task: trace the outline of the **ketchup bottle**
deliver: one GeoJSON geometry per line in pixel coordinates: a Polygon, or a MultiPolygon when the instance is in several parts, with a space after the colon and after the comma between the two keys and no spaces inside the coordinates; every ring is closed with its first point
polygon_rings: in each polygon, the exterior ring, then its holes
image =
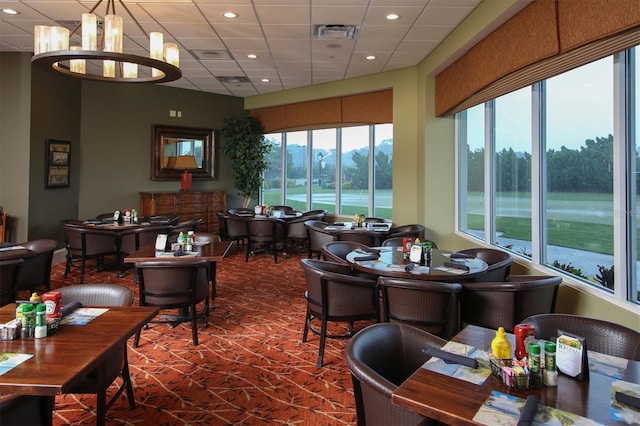
{"type": "Polygon", "coordinates": [[[525,323],[523,324],[519,324],[514,326],[514,333],[516,340],[516,348],[514,352],[514,355],[516,359],[520,360],[527,356],[528,356],[527,346],[529,340],[535,336],[535,330],[534,326],[530,324],[525,323]]]}

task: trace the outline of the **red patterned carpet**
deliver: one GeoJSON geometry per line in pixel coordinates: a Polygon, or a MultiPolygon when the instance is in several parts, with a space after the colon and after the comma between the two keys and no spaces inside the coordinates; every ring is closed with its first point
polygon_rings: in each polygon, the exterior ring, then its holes
{"type": "MultiPolygon", "coordinates": [[[[271,424],[294,425],[330,425],[355,424],[356,419],[351,380],[344,358],[345,339],[328,339],[323,368],[317,368],[318,337],[312,334],[306,344],[301,341],[306,305],[303,295],[305,287],[304,275],[299,265],[300,254],[293,254],[275,264],[271,255],[261,254],[244,263],[244,254],[233,249],[226,260],[218,264],[218,287],[217,308],[210,314],[210,327],[199,327],[200,345],[192,346],[190,327],[187,323],[172,329],[162,324],[152,324],[143,331],[139,347],[135,350],[129,340],[129,360],[137,408],[130,411],[124,394],[107,413],[107,424],[146,425],[256,425],[271,424]]],[[[54,425],[78,425],[95,424],[95,395],[63,395],[56,398],[54,425]]],[[[133,287],[131,271],[122,279],[116,278],[113,271],[98,272],[90,271],[86,282],[114,282],[133,287]]],[[[79,274],[76,268],[66,281],[63,263],[54,266],[52,273],[53,288],[78,283],[79,274]]]]}

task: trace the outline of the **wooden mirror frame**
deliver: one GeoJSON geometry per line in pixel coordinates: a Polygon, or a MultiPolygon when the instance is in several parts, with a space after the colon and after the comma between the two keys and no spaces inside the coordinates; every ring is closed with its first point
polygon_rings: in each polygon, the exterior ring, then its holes
{"type": "Polygon", "coordinates": [[[175,138],[198,139],[203,141],[202,167],[186,169],[192,174],[192,179],[197,180],[212,180],[216,178],[215,161],[215,145],[214,130],[212,129],[159,125],[153,125],[152,153],[152,180],[162,181],[173,180],[180,180],[184,169],[170,168],[164,166],[164,151],[166,138],[175,138]]]}

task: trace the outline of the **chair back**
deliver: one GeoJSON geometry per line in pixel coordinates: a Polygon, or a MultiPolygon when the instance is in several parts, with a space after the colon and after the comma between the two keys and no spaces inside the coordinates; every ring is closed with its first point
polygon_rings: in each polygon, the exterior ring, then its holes
{"type": "Polygon", "coordinates": [[[308,309],[329,321],[352,321],[378,318],[379,300],[376,280],[369,278],[363,277],[346,265],[314,259],[301,259],[300,263],[305,273],[307,290],[308,309]]]}
{"type": "Polygon", "coordinates": [[[50,279],[53,254],[58,245],[57,241],[50,239],[39,239],[20,243],[20,245],[36,253],[37,255],[24,258],[24,263],[16,286],[16,290],[29,290],[32,292],[41,287],[50,290],[50,279]]]}
{"type": "Polygon", "coordinates": [[[228,238],[231,240],[237,240],[247,238],[248,234],[248,219],[239,216],[229,215],[225,215],[224,218],[225,219],[228,238]]]}
{"type": "Polygon", "coordinates": [[[346,361],[352,377],[358,426],[416,425],[425,423],[423,417],[391,402],[391,396],[394,390],[428,360],[429,356],[423,353],[423,349],[430,346],[438,348],[442,347],[446,341],[424,331],[402,323],[383,323],[369,326],[359,332],[348,342],[345,352],[346,361]]]}
{"type": "Polygon", "coordinates": [[[144,226],[122,234],[121,247],[121,253],[130,254],[136,251],[141,247],[155,243],[156,239],[159,234],[164,234],[169,235],[172,231],[172,227],[167,224],[163,225],[152,225],[144,226]]]}
{"type": "Polygon", "coordinates": [[[14,259],[10,260],[6,260],[0,261],[0,306],[16,302],[16,285],[19,278],[20,270],[23,263],[23,259],[14,259]]]}
{"type": "Polygon", "coordinates": [[[501,326],[507,331],[512,332],[514,326],[530,315],[554,312],[558,288],[562,281],[561,276],[541,276],[513,275],[503,282],[473,282],[463,283],[460,307],[460,314],[463,324],[472,324],[488,328],[496,329],[501,326]]]}
{"type": "Polygon", "coordinates": [[[507,277],[509,274],[513,259],[510,254],[501,250],[486,248],[471,248],[469,249],[461,250],[460,253],[469,254],[474,256],[484,261],[488,264],[488,268],[485,273],[478,276],[474,281],[481,282],[499,282],[506,281],[507,277]]]}
{"type": "Polygon", "coordinates": [[[366,246],[373,247],[378,246],[378,237],[366,231],[350,230],[344,230],[339,233],[337,237],[339,241],[352,242],[356,242],[366,246]]]}
{"type": "Polygon", "coordinates": [[[336,236],[324,230],[330,224],[326,222],[318,220],[308,220],[304,222],[305,229],[307,229],[309,241],[308,250],[308,257],[311,258],[315,253],[319,259],[321,255],[322,247],[325,243],[331,242],[337,240],[336,236]]]}
{"type": "Polygon", "coordinates": [[[423,225],[417,224],[409,224],[391,228],[387,238],[403,237],[418,238],[423,239],[425,229],[423,225]]]}
{"type": "Polygon", "coordinates": [[[248,237],[252,242],[263,243],[273,243],[281,241],[286,237],[286,224],[282,219],[270,218],[255,218],[247,221],[248,237]]]}
{"type": "Polygon", "coordinates": [[[240,207],[242,208],[231,208],[227,210],[227,214],[232,215],[239,215],[252,216],[255,214],[255,210],[253,209],[248,208],[244,208],[240,207]]]}
{"type": "Polygon", "coordinates": [[[640,332],[615,323],[593,318],[568,314],[549,313],[530,316],[521,321],[535,326],[535,337],[550,340],[558,335],[558,330],[574,334],[586,338],[586,349],[601,353],[631,360],[640,361],[640,332]]]}
{"type": "Polygon", "coordinates": [[[417,327],[448,340],[458,332],[458,296],[462,289],[460,284],[385,277],[378,277],[378,284],[382,292],[384,320],[386,322],[402,322],[417,327]]]}
{"type": "MultiPolygon", "coordinates": [[[[392,237],[386,239],[382,242],[382,246],[402,247],[404,238],[410,238],[408,237],[392,237]]],[[[439,249],[438,245],[434,241],[426,239],[422,239],[419,241],[424,242],[430,242],[433,249],[439,249]]]]}
{"type": "Polygon", "coordinates": [[[312,220],[325,221],[325,219],[327,211],[324,209],[314,209],[316,210],[311,210],[304,213],[303,214],[303,218],[304,216],[306,220],[312,220]]]}
{"type": "Polygon", "coordinates": [[[357,242],[343,241],[335,241],[324,244],[322,247],[321,252],[325,259],[331,261],[339,263],[348,264],[346,260],[346,255],[354,250],[368,246],[357,242]]]}
{"type": "Polygon", "coordinates": [[[282,205],[272,206],[272,210],[278,210],[288,212],[293,212],[294,210],[294,208],[290,206],[282,205]]]}
{"type": "Polygon", "coordinates": [[[287,220],[287,238],[291,239],[308,241],[308,236],[307,229],[304,224],[309,219],[303,215],[294,219],[287,220]]]}
{"type": "Polygon", "coordinates": [[[116,284],[106,283],[89,283],[91,284],[72,285],[59,288],[55,290],[61,293],[62,297],[61,304],[66,304],[76,301],[86,306],[100,307],[117,306],[132,306],[134,299],[134,292],[131,288],[116,284]]]}
{"type": "Polygon", "coordinates": [[[386,223],[385,220],[386,219],[374,217],[365,217],[364,222],[367,223],[386,223]]]}
{"type": "Polygon", "coordinates": [[[197,233],[199,225],[203,222],[203,218],[198,218],[196,219],[191,219],[179,222],[176,224],[171,226],[171,233],[178,233],[182,232],[187,235],[188,231],[193,231],[197,233]]]}
{"type": "Polygon", "coordinates": [[[208,262],[204,260],[195,260],[182,262],[164,261],[154,261],[136,262],[135,266],[138,274],[139,296],[140,306],[156,306],[164,309],[186,307],[191,307],[198,303],[207,299],[208,295],[208,262]]]}
{"type": "Polygon", "coordinates": [[[228,236],[225,217],[225,213],[218,211],[216,215],[218,219],[219,229],[219,234],[222,240],[226,241],[229,240],[229,236],[228,236]]]}
{"type": "Polygon", "coordinates": [[[76,256],[92,257],[93,256],[115,254],[116,252],[115,237],[113,233],[107,231],[103,231],[99,229],[91,229],[84,227],[72,222],[65,222],[63,225],[67,250],[71,255],[76,256]]]}

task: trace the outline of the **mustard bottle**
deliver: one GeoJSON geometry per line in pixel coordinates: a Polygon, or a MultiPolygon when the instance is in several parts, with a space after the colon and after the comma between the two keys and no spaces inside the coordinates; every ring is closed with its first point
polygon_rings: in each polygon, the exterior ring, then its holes
{"type": "Polygon", "coordinates": [[[507,339],[505,331],[503,327],[499,327],[494,338],[491,343],[491,349],[494,356],[499,359],[511,359],[511,344],[507,339]]]}

